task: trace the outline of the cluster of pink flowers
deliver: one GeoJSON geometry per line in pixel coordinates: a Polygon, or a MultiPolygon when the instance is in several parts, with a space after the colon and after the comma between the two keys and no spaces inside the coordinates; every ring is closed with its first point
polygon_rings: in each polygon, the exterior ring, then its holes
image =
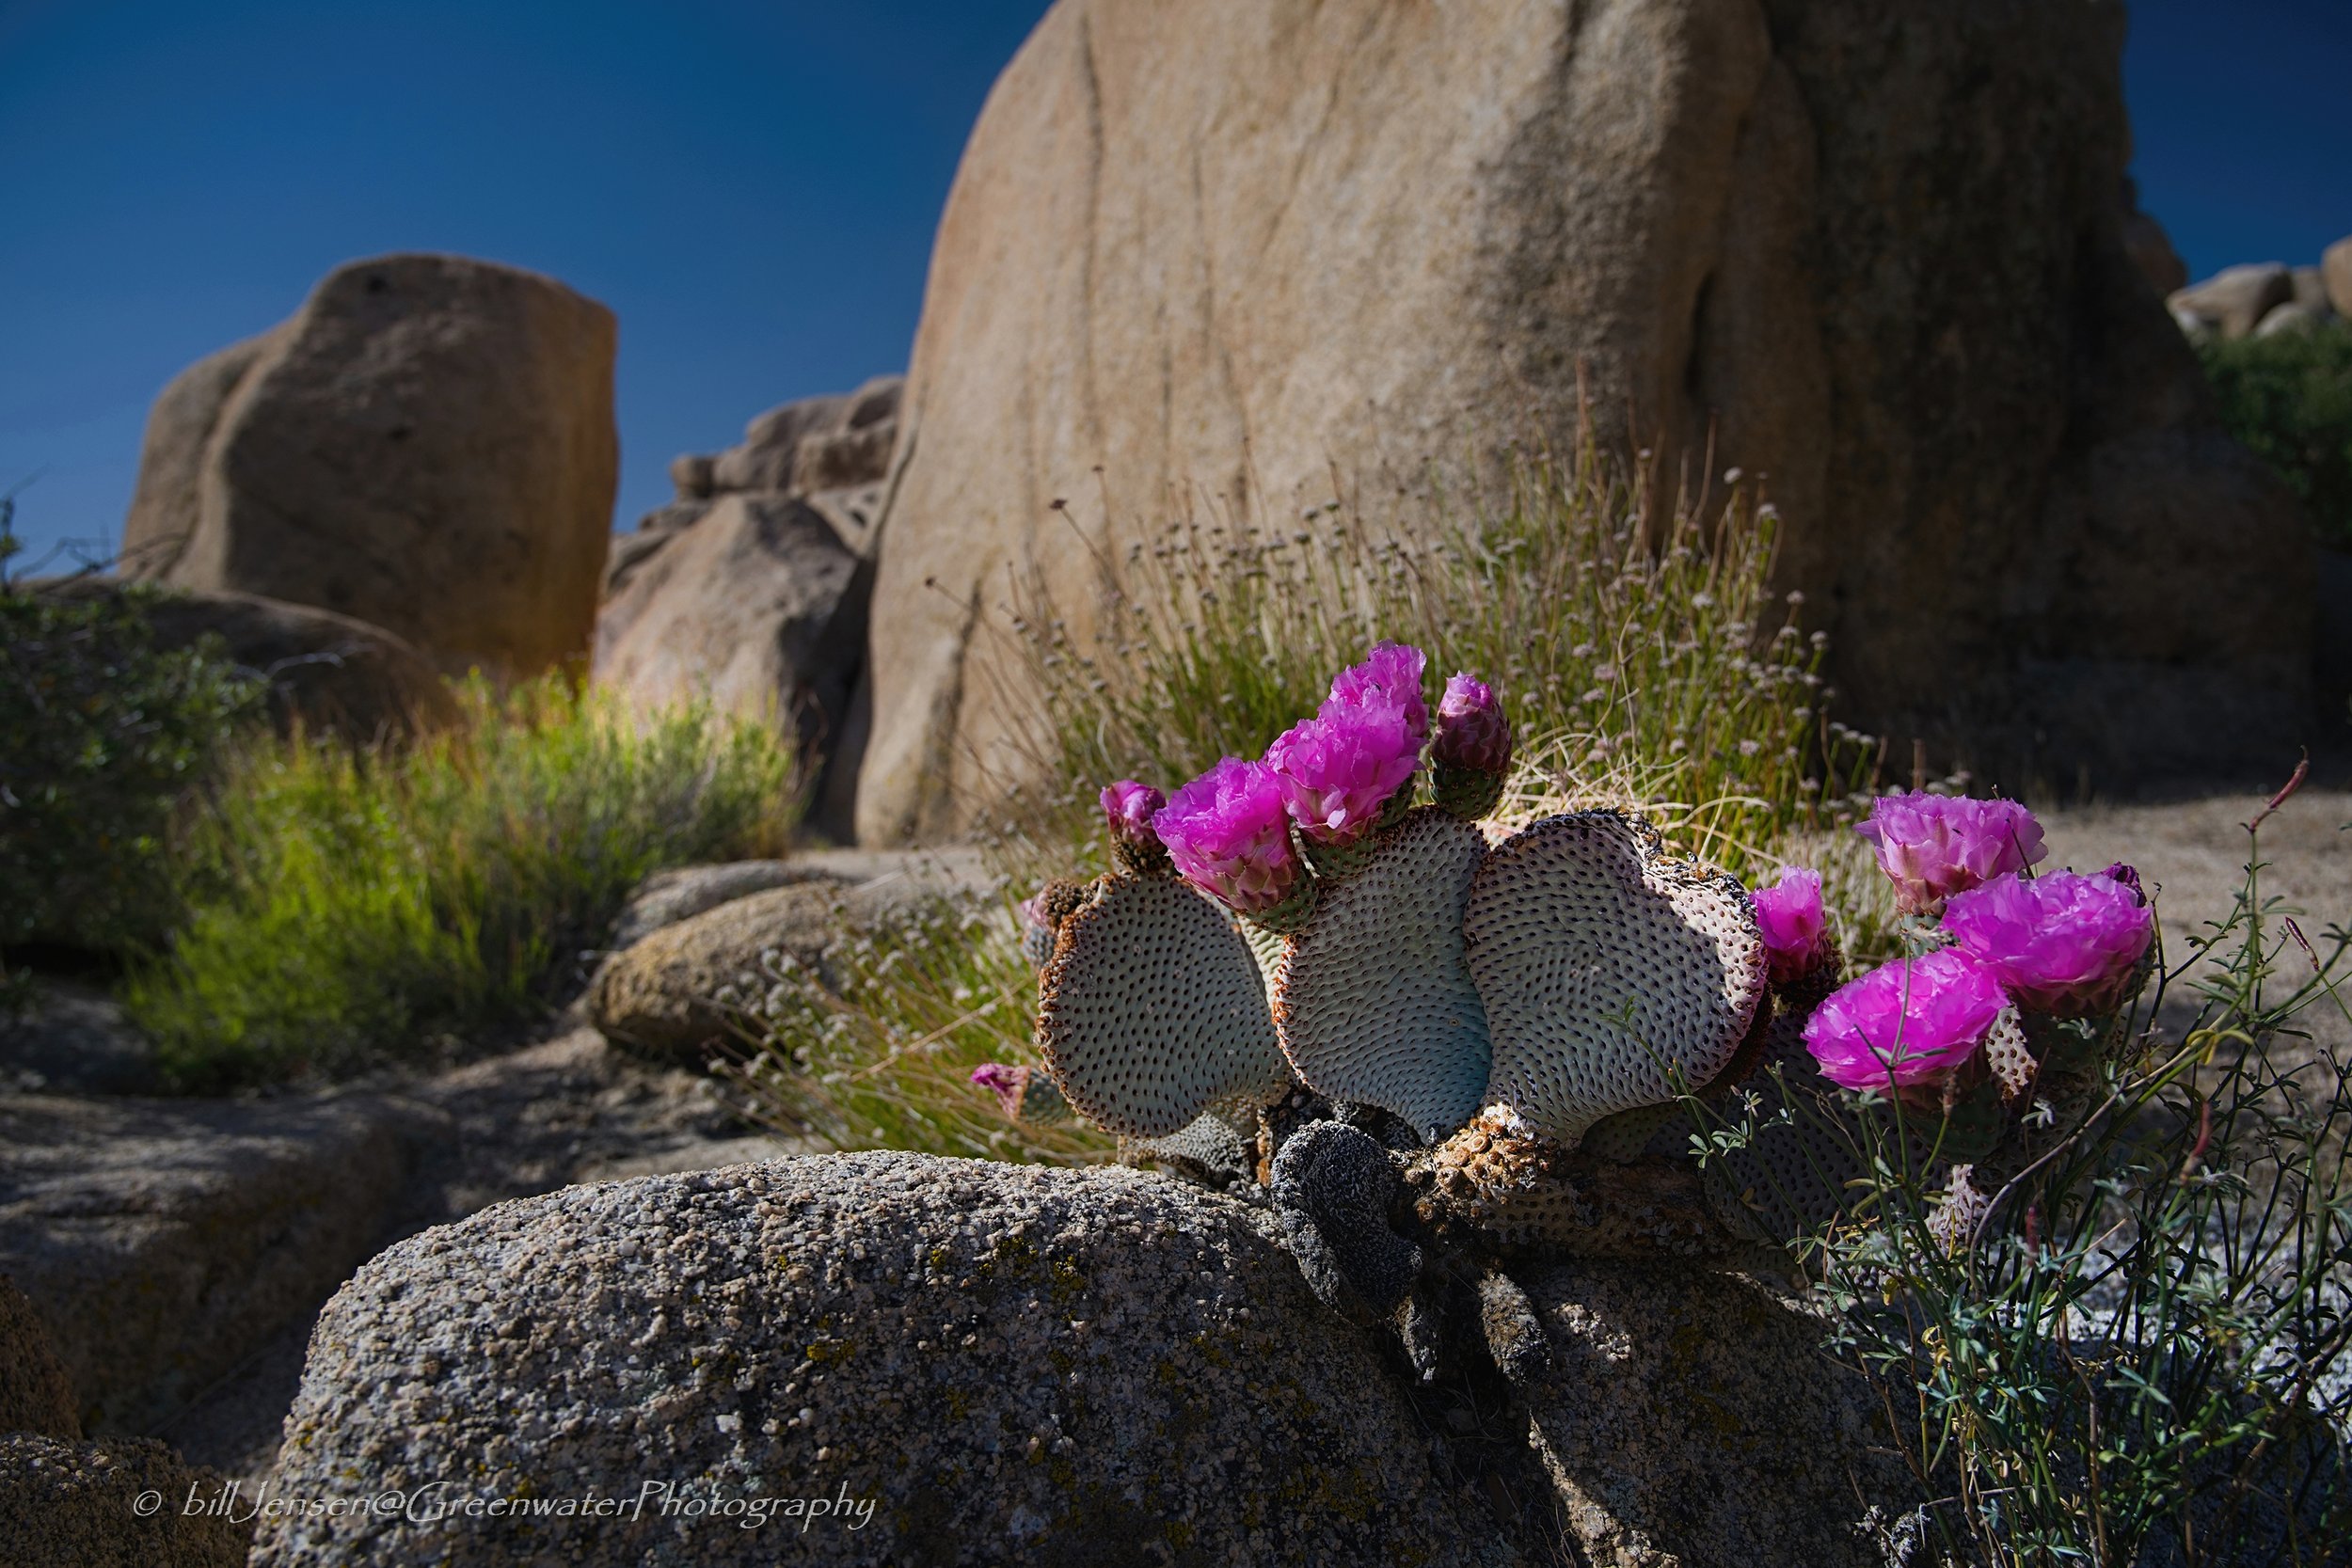
{"type": "MultiPolygon", "coordinates": [[[[2097,1018],[2113,1012],[2127,1000],[2153,936],[2153,921],[2136,872],[2122,863],[2090,876],[2065,871],[2031,878],[2029,868],[2047,854],[2041,827],[2028,811],[2013,802],[1898,794],[1882,798],[1857,832],[1870,841],[1905,912],[1938,915],[1954,946],[1880,969],[1833,992],[1807,1022],[1804,1038],[1826,1076],[1849,1088],[1907,1086],[1946,1079],[1975,1054],[2004,1006],[2062,1018],[2097,1018]]],[[[1793,875],[1784,871],[1780,887],[1755,895],[1775,981],[1783,981],[1819,909],[1819,880],[1787,893],[1793,875]]]]}
{"type": "Polygon", "coordinates": [[[1836,950],[1828,930],[1820,873],[1807,869],[1784,865],[1773,886],[1756,890],[1750,895],[1767,953],[1770,982],[1785,987],[1810,974],[1834,958],[1836,950]]]}
{"type": "Polygon", "coordinates": [[[1396,703],[1376,702],[1346,706],[1327,702],[1317,717],[1295,725],[1271,744],[1263,761],[1274,772],[1286,809],[1303,835],[1318,845],[1345,846],[1359,841],[1376,825],[1392,796],[1418,771],[1421,742],[1411,733],[1406,710],[1396,703]]]}

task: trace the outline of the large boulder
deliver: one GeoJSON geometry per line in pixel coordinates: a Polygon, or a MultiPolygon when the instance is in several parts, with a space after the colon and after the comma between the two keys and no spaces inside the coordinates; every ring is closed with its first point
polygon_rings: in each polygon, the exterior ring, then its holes
{"type": "Polygon", "coordinates": [[[2321,269],[2323,284],[2332,309],[2340,316],[2352,320],[2352,235],[2329,245],[2323,254],[2321,269]]]}
{"type": "Polygon", "coordinates": [[[2279,262],[2234,264],[2202,281],[2171,293],[2168,301],[2176,318],[2194,319],[2229,341],[2249,337],[2271,310],[2295,299],[2293,271],[2279,262]]]}
{"type": "Polygon", "coordinates": [[[411,1112],[374,1098],[228,1102],[87,1100],[47,1095],[0,1095],[0,1271],[13,1278],[50,1334],[87,1431],[149,1431],[230,1370],[280,1329],[312,1310],[380,1243],[419,1142],[411,1112]]]}
{"type": "Polygon", "coordinates": [[[72,1387],[45,1326],[32,1304],[6,1275],[0,1275],[0,1433],[25,1433],[72,1440],[80,1437],[80,1425],[72,1387]]]}
{"type": "Polygon", "coordinates": [[[596,632],[594,668],[597,681],[649,707],[705,697],[723,710],[772,720],[797,736],[808,756],[830,752],[844,727],[866,641],[871,567],[850,549],[818,512],[784,496],[734,494],[714,502],[709,511],[640,561],[600,614],[596,632]]]}
{"type": "Polygon", "coordinates": [[[122,1437],[84,1443],[22,1433],[0,1435],[0,1538],[9,1568],[244,1568],[253,1530],[254,1497],[232,1495],[226,1478],[184,1463],[160,1441],[122,1437]]]}
{"type": "MultiPolygon", "coordinates": [[[[439,672],[406,641],[382,627],[336,612],[247,594],[174,589],[135,599],[159,648],[179,649],[216,637],[228,659],[266,684],[270,715],[281,733],[299,723],[313,733],[332,730],[360,743],[449,722],[456,717],[456,704],[439,672]]],[[[39,591],[62,598],[126,597],[121,579],[85,575],[38,583],[39,591]]]]}
{"type": "Polygon", "coordinates": [[[437,1561],[451,1567],[548,1561],[744,1563],[1510,1562],[1520,1559],[1484,1507],[1441,1481],[1426,1435],[1370,1337],[1335,1320],[1313,1300],[1261,1211],[1137,1171],[1058,1170],[880,1153],[802,1159],[589,1187],[504,1206],[405,1242],[368,1263],[323,1312],[273,1483],[288,1497],[340,1492],[353,1474],[405,1504],[369,1517],[264,1518],[255,1544],[256,1568],[437,1561]],[[615,1497],[607,1513],[558,1512],[562,1499],[615,1497]]]}
{"type": "Polygon", "coordinates": [[[2135,268],[2121,230],[2128,135],[2119,81],[2122,7],[1941,0],[1892,9],[1873,0],[1470,0],[1438,8],[1360,0],[1058,0],[997,82],[970,140],[940,227],[889,480],[869,656],[874,714],[856,810],[861,843],[946,834],[1032,768],[1008,736],[1018,688],[984,667],[1006,567],[1037,563],[1080,641],[1091,634],[1095,565],[1051,503],[1098,496],[1114,552],[1179,497],[1204,491],[1279,521],[1330,498],[1330,464],[1361,485],[1378,523],[1427,529],[1428,509],[1375,480],[1572,423],[1581,392],[1604,436],[1634,430],[1662,450],[1762,473],[1785,520],[1780,571],[1831,637],[1847,717],[1962,752],[1983,772],[2108,781],[2182,737],[2130,732],[2116,753],[2098,681],[2042,694],[2033,669],[2085,662],[2225,701],[2196,737],[2209,756],[2293,731],[2304,717],[2312,608],[2307,538],[2291,496],[2217,430],[2195,357],[2135,268]],[[2131,602],[2098,602],[2086,585],[2126,575],[2143,587],[2131,602]],[[2114,488],[2126,458],[2169,465],[2114,488]],[[2206,639],[2183,657],[2176,627],[2206,639]]]}
{"type": "Polygon", "coordinates": [[[121,552],[125,571],[199,591],[248,593],[335,611],[389,628],[449,672],[479,664],[505,674],[527,674],[585,657],[601,578],[618,462],[612,409],[614,320],[605,308],[533,273],[454,257],[398,254],[348,264],[326,277],[289,323],[198,363],[164,391],[153,412],[121,552]]]}
{"type": "Polygon", "coordinates": [[[613,1043],[656,1059],[697,1065],[731,1037],[731,1016],[717,999],[723,989],[755,994],[766,990],[761,958],[773,948],[818,975],[826,974],[825,957],[843,928],[843,884],[828,879],[778,886],[730,899],[654,931],[614,955],[598,972],[588,991],[589,1017],[613,1043]]]}

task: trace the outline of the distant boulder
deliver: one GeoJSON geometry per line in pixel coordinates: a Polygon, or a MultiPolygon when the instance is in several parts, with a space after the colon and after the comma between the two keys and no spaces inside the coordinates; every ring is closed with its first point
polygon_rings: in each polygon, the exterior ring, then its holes
{"type": "Polygon", "coordinates": [[[2206,324],[2227,341],[2249,337],[2271,310],[2295,299],[2294,277],[2289,268],[2278,262],[2265,262],[2229,266],[2210,278],[2172,293],[2168,300],[2176,318],[2193,317],[2206,324]]]}
{"type": "Polygon", "coordinates": [[[167,388],[152,411],[121,552],[125,573],[202,592],[252,594],[355,617],[395,632],[445,672],[479,665],[502,674],[528,674],[585,658],[601,579],[618,464],[612,393],[616,325],[608,309],[535,273],[445,255],[393,255],[348,264],[328,276],[288,323],[197,363],[167,388]]]}

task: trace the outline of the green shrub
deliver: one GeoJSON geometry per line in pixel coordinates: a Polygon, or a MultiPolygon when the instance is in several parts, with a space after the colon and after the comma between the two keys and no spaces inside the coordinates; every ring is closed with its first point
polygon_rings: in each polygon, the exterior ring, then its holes
{"type": "MultiPolygon", "coordinates": [[[[175,816],[194,789],[210,775],[240,723],[262,711],[262,686],[235,670],[216,642],[177,651],[158,651],[143,608],[153,593],[140,588],[79,601],[24,591],[0,578],[0,946],[44,939],[105,951],[162,941],[175,909],[168,855],[175,816]]],[[[8,501],[0,498],[0,562],[12,552],[8,501]]]]}
{"type": "Polygon", "coordinates": [[[2337,549],[2352,549],[2352,325],[2330,323],[2310,332],[2202,343],[2199,350],[2229,432],[2264,460],[2304,502],[2325,543],[2337,549]]]}
{"type": "Polygon", "coordinates": [[[605,697],[580,694],[554,676],[500,696],[477,680],[461,689],[462,723],[400,750],[356,753],[337,741],[302,736],[256,742],[229,770],[216,806],[196,822],[176,876],[187,914],[167,954],[133,971],[123,993],[133,1018],[157,1040],[162,1068],[183,1087],[207,1089],[306,1071],[334,1073],[434,1050],[437,1037],[526,1017],[569,977],[575,954],[600,942],[631,886],[663,865],[774,853],[785,845],[797,812],[796,779],[788,753],[768,727],[686,707],[640,725],[605,697]]]}

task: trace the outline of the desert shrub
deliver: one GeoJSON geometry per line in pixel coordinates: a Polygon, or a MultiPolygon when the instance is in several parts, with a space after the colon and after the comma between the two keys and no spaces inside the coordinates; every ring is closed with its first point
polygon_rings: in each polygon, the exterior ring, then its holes
{"type": "Polygon", "coordinates": [[[2312,331],[2200,344],[2199,353],[2217,398],[2226,429],[2265,462],[2304,502],[2325,543],[2337,549],[2352,549],[2352,325],[2330,323],[2312,331]]]}
{"type": "Polygon", "coordinates": [[[5,578],[5,561],[14,550],[11,501],[0,498],[0,946],[40,939],[107,951],[161,941],[175,908],[169,854],[175,817],[193,790],[213,772],[241,723],[261,712],[261,686],[236,670],[216,642],[173,651],[157,650],[144,609],[150,589],[73,601],[28,591],[5,578]]]}
{"type": "Polygon", "coordinates": [[[2340,1028],[2312,1028],[2317,1012],[2352,1024],[2340,986],[2352,934],[2334,928],[2315,943],[2263,887],[2258,832],[2249,827],[2245,876],[2229,919],[2158,946],[2153,983],[2098,1043],[2088,1090],[2037,1097],[2024,1154],[1974,1170],[1982,1187],[1956,1205],[1941,1176],[1953,1132],[1877,1093],[1825,1099],[1775,1086],[1722,1119],[1694,1101],[1710,1158],[1724,1158],[1764,1135],[1804,1137],[1827,1170],[1851,1171],[1843,1214],[1796,1241],[1796,1254],[1836,1316],[1832,1346],[1873,1383],[1927,1504],[1884,1525],[1894,1557],[1994,1567],[2342,1563],[2352,1527],[2352,1176],[2344,1160],[2352,1126],[2352,1073],[2340,1028]]]}
{"type": "Polygon", "coordinates": [[[1429,523],[1417,541],[1373,529],[1355,506],[1334,502],[1284,530],[1231,518],[1184,515],[1116,557],[1098,552],[1094,603],[1058,606],[1034,573],[1021,581],[1003,637],[1027,725],[1018,743],[1047,786],[1021,797],[1007,828],[1040,850],[1038,870],[1081,847],[1098,854],[1093,795],[1104,782],[1131,776],[1172,789],[1227,754],[1251,756],[1320,703],[1330,675],[1383,638],[1422,646],[1437,676],[1466,668],[1492,683],[1519,736],[1516,815],[1586,801],[1641,801],[1692,851],[1741,871],[1772,857],[1783,833],[1849,816],[1877,762],[1875,744],[1830,720],[1821,669],[1827,638],[1801,629],[1802,595],[1770,591],[1776,514],[1740,484],[1719,499],[1665,486],[1648,467],[1619,463],[1589,443],[1521,455],[1496,494],[1424,488],[1429,523]],[[1079,619],[1098,629],[1086,647],[1068,629],[1079,619]]]}
{"type": "Polygon", "coordinates": [[[162,1068],[183,1086],[201,1089],[303,1072],[334,1073],[433,1050],[443,1037],[528,1016],[571,977],[576,952],[599,942],[633,884],[663,865],[774,853],[786,843],[798,811],[791,756],[769,727],[691,705],[639,723],[613,703],[551,677],[500,694],[478,679],[460,689],[461,723],[399,750],[361,751],[307,735],[259,740],[232,763],[215,806],[194,823],[174,880],[187,913],[167,953],[131,973],[123,993],[133,1018],[157,1039],[162,1068]]]}

